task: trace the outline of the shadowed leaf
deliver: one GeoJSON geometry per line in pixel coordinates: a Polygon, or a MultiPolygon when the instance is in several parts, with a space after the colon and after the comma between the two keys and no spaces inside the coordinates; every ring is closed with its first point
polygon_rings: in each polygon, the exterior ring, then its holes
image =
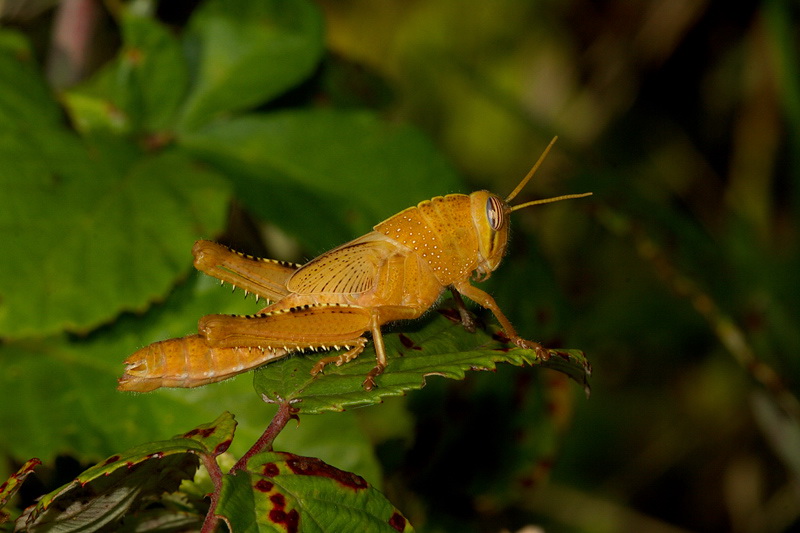
{"type": "Polygon", "coordinates": [[[118,522],[125,515],[136,510],[143,501],[160,497],[163,493],[177,490],[182,481],[193,478],[199,464],[199,455],[216,456],[224,450],[233,438],[235,423],[231,414],[225,412],[218,419],[170,440],[151,442],[110,457],[101,463],[85,471],[73,481],[42,497],[37,504],[27,509],[17,522],[17,527],[29,531],[57,530],[61,532],[84,531],[94,531],[118,522]]]}

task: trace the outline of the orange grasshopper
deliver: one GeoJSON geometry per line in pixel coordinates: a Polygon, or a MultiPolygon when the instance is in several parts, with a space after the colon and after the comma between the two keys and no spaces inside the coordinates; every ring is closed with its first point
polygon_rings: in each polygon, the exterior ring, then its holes
{"type": "MultiPolygon", "coordinates": [[[[362,387],[370,391],[388,363],[380,326],[393,321],[420,318],[438,299],[445,288],[462,295],[492,311],[511,342],[520,347],[536,350],[543,358],[548,353],[539,343],[521,338],[491,296],[469,282],[486,280],[500,263],[507,246],[510,212],[530,206],[587,196],[592,193],[566,195],[512,206],[508,204],[533,176],[554,143],[554,138],[532,169],[505,200],[483,189],[469,195],[453,194],[421,202],[374,226],[374,231],[327,252],[302,265],[246,256],[210,241],[198,241],[193,248],[195,268],[274,303],[251,316],[208,315],[199,319],[198,334],[157,342],[138,350],[125,361],[126,369],[119,381],[119,390],[146,392],[161,387],[193,387],[221,381],[296,351],[347,348],[345,352],[320,359],[312,370],[312,376],[321,372],[327,364],[341,365],[356,358],[368,343],[363,334],[370,331],[375,348],[376,365],[367,375],[362,387]]],[[[465,326],[469,324],[468,314],[460,308],[465,326]]]]}

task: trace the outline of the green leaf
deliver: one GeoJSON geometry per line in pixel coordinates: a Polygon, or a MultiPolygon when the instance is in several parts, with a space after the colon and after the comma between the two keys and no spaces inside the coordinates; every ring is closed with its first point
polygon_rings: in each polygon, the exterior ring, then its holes
{"type": "Polygon", "coordinates": [[[464,189],[453,169],[419,130],[407,125],[390,124],[368,111],[302,110],[242,118],[215,125],[179,139],[185,148],[220,167],[233,179],[239,197],[253,212],[296,236],[314,252],[332,248],[365,233],[381,220],[431,197],[464,189]]]}
{"type": "Polygon", "coordinates": [[[82,460],[96,459],[148,439],[155,440],[217,415],[221,409],[235,410],[246,427],[239,432],[243,440],[237,445],[242,453],[260,434],[269,417],[247,377],[212,386],[191,390],[164,390],[144,396],[116,391],[116,381],[123,371],[123,360],[137,349],[154,341],[195,331],[198,317],[210,312],[253,313],[258,307],[223,290],[211,279],[197,274],[178,287],[165,303],[154,308],[144,316],[124,315],[112,325],[83,338],[64,336],[0,343],[0,427],[14,429],[0,433],[0,447],[13,457],[38,456],[48,460],[59,453],[72,453],[82,460]]]}
{"type": "MultiPolygon", "coordinates": [[[[122,100],[122,95],[117,93],[110,94],[108,97],[102,96],[103,90],[99,89],[93,90],[86,87],[81,87],[64,94],[64,103],[73,125],[77,131],[83,134],[105,135],[103,134],[119,135],[130,134],[134,128],[133,119],[130,114],[125,108],[126,103],[112,102],[122,100]]],[[[100,78],[107,72],[103,71],[92,81],[99,85],[104,85],[100,78]]]]}
{"type": "Polygon", "coordinates": [[[177,114],[188,89],[188,68],[179,41],[161,24],[151,18],[136,14],[134,10],[125,10],[120,19],[123,45],[118,55],[89,80],[81,85],[68,91],[64,96],[64,101],[77,130],[86,133],[120,133],[138,132],[153,133],[173,130],[177,119],[177,114]]]}
{"type": "Polygon", "coordinates": [[[34,458],[29,460],[19,468],[17,472],[14,474],[0,486],[0,524],[7,522],[10,518],[10,514],[4,509],[10,500],[18,491],[27,476],[31,474],[37,466],[42,462],[38,459],[34,458]]]}
{"type": "Polygon", "coordinates": [[[549,361],[541,361],[532,350],[507,347],[498,334],[494,336],[482,331],[472,334],[465,331],[461,325],[443,317],[427,322],[419,331],[384,335],[389,363],[383,374],[377,378],[377,388],[371,391],[362,389],[363,379],[375,365],[374,352],[371,346],[355,360],[340,366],[328,365],[323,374],[311,376],[310,371],[320,358],[319,354],[290,357],[268,364],[256,371],[255,389],[270,402],[288,401],[301,413],[309,414],[375,404],[387,396],[397,396],[424,386],[427,376],[436,375],[452,379],[463,379],[468,370],[495,370],[497,363],[508,363],[518,366],[526,364],[550,367],[565,373],[585,386],[590,370],[583,353],[577,350],[550,350],[549,361]]]}
{"type": "Polygon", "coordinates": [[[36,130],[41,127],[51,127],[59,124],[61,117],[60,110],[51,96],[50,91],[39,73],[39,67],[34,60],[34,54],[22,34],[6,29],[0,29],[0,133],[19,129],[25,131],[36,130]]]}
{"type": "Polygon", "coordinates": [[[414,530],[404,516],[379,492],[357,475],[337,469],[315,458],[304,457],[288,453],[269,452],[256,455],[249,460],[245,470],[225,477],[219,503],[216,511],[219,516],[224,517],[234,531],[290,531],[343,533],[364,531],[409,532],[414,530]]]}
{"type": "Polygon", "coordinates": [[[227,205],[226,185],[218,176],[175,151],[144,159],[122,144],[106,144],[91,152],[67,134],[51,131],[38,137],[0,136],[0,188],[5,191],[4,208],[0,214],[0,238],[10,259],[0,264],[0,337],[13,338],[50,334],[66,329],[82,333],[110,320],[124,310],[142,310],[162,295],[190,268],[190,248],[195,239],[218,232],[225,220],[227,205]]]}
{"type": "Polygon", "coordinates": [[[250,108],[276,97],[309,76],[321,57],[323,50],[323,24],[321,14],[313,4],[305,0],[245,0],[232,3],[221,0],[210,0],[203,3],[192,16],[186,37],[186,48],[195,68],[193,85],[183,112],[181,128],[184,132],[193,130],[223,115],[250,108]]]}
{"type": "Polygon", "coordinates": [[[42,497],[36,505],[29,507],[17,523],[18,527],[24,524],[25,530],[54,529],[64,532],[79,531],[94,531],[114,523],[149,499],[158,498],[164,493],[177,490],[181,482],[193,478],[199,464],[199,456],[215,456],[225,450],[232,440],[236,424],[231,414],[225,413],[213,422],[199,426],[193,430],[169,440],[148,443],[110,457],[101,463],[85,471],[73,481],[42,497]]]}
{"type": "MultiPolygon", "coordinates": [[[[64,336],[0,343],[0,427],[14,429],[0,432],[0,449],[16,459],[37,456],[49,462],[57,454],[70,453],[82,461],[94,460],[146,440],[157,440],[215,416],[223,409],[236,412],[239,425],[231,451],[236,455],[242,455],[264,430],[271,416],[271,410],[253,390],[251,373],[224,382],[194,389],[163,389],[147,394],[122,393],[116,390],[116,381],[123,372],[123,360],[137,349],[152,342],[196,332],[198,318],[209,313],[252,314],[260,308],[252,299],[245,300],[239,292],[233,294],[209,276],[195,274],[175,289],[165,302],[153,307],[143,316],[125,314],[112,325],[83,338],[64,336]]],[[[380,481],[380,469],[369,445],[352,413],[337,413],[335,417],[307,417],[299,427],[290,426],[280,434],[279,440],[283,448],[322,458],[338,467],[357,472],[375,482],[380,481]]]]}

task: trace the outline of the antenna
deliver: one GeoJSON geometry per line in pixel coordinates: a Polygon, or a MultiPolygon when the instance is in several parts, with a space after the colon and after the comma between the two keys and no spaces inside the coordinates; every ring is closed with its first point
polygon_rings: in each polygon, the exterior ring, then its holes
{"type": "Polygon", "coordinates": [[[528,173],[512,192],[506,197],[505,202],[508,204],[522,189],[533,176],[535,174],[539,167],[546,157],[554,144],[558,138],[556,135],[550,142],[535,164],[528,173]]]}
{"type": "Polygon", "coordinates": [[[514,211],[520,209],[530,206],[535,205],[550,203],[558,201],[571,199],[580,198],[592,195],[592,191],[587,193],[573,194],[564,195],[556,197],[544,199],[536,200],[516,205],[510,208],[510,211],[514,211]]]}
{"type": "MultiPolygon", "coordinates": [[[[556,135],[550,142],[534,165],[528,173],[511,193],[506,197],[505,202],[507,204],[516,196],[534,175],[558,138],[556,135]]],[[[516,210],[535,205],[550,203],[558,201],[585,197],[594,194],[590,192],[589,193],[573,194],[559,196],[551,198],[536,200],[516,205],[510,208],[511,213],[516,210]]]]}

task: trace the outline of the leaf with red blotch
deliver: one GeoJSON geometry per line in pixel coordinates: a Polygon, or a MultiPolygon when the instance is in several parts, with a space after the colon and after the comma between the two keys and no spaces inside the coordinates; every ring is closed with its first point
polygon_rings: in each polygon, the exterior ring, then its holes
{"type": "Polygon", "coordinates": [[[21,486],[26,477],[33,472],[34,468],[42,463],[38,458],[32,458],[25,463],[19,470],[0,486],[0,524],[6,522],[10,519],[10,515],[4,508],[10,499],[14,496],[21,486]]]}
{"type": "Polygon", "coordinates": [[[233,531],[278,531],[323,533],[327,532],[364,531],[393,533],[414,531],[412,525],[383,495],[358,475],[340,470],[318,459],[279,452],[267,452],[252,456],[244,469],[231,476],[225,476],[216,515],[224,519],[233,531]]]}

